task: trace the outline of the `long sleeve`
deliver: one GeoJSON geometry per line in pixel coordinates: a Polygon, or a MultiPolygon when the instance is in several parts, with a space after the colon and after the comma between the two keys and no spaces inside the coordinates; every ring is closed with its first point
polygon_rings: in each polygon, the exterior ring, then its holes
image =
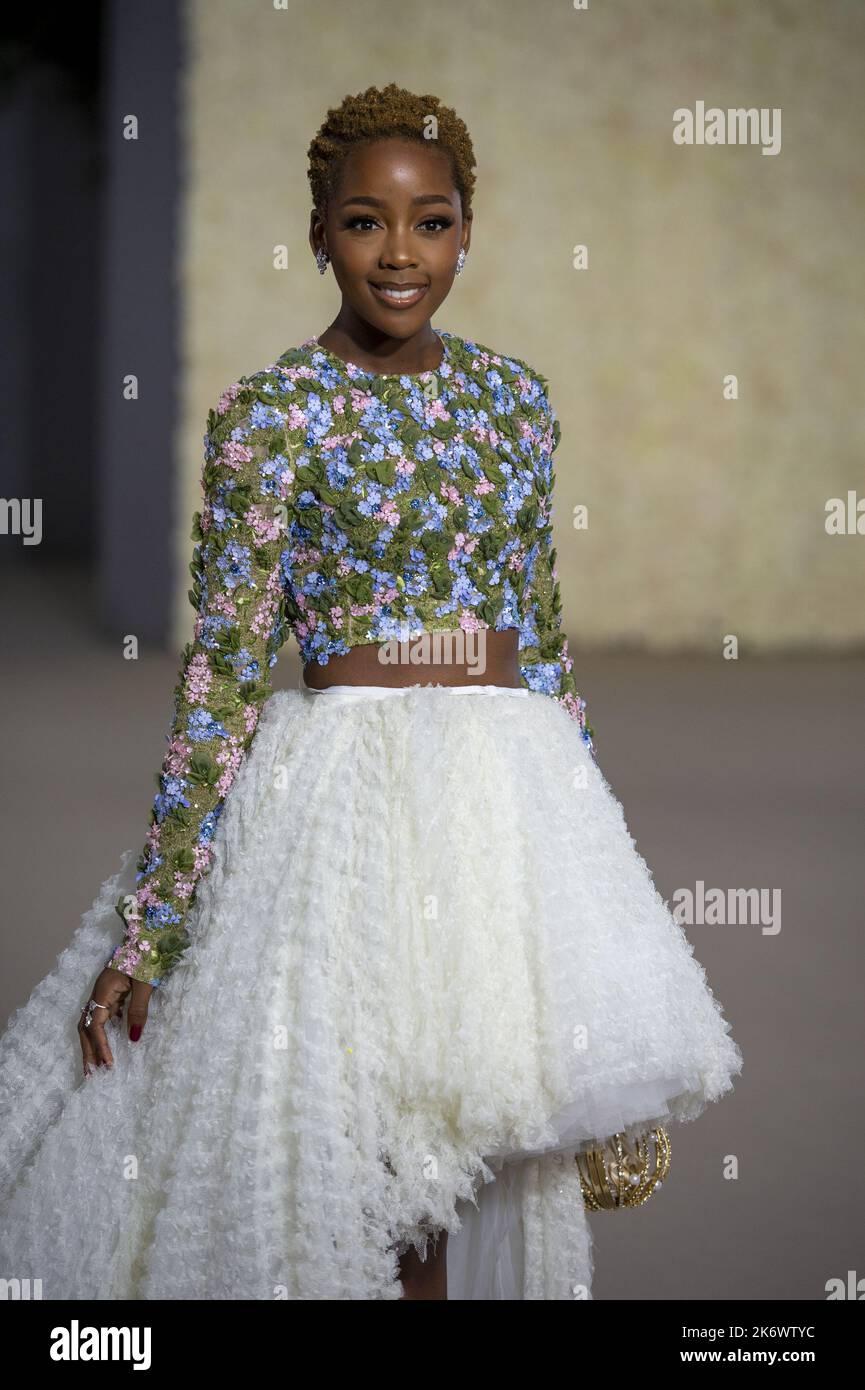
{"type": "Polygon", "coordinates": [[[546,379],[526,368],[531,380],[531,387],[524,405],[535,447],[537,500],[531,511],[536,518],[537,536],[526,557],[523,596],[523,617],[520,629],[519,648],[521,684],[531,690],[548,695],[562,705],[578,723],[584,740],[594,757],[594,731],[587,720],[585,700],[579,694],[572,671],[573,661],[568,652],[568,640],[561,627],[562,607],[556,565],[557,556],[552,540],[552,518],[554,475],[552,455],[560,440],[560,424],[548,399],[546,379]]]}
{"type": "Polygon", "coordinates": [[[188,596],[197,613],[193,642],[186,645],[174,697],[174,716],[151,815],[150,830],[138,864],[137,891],[118,903],[117,910],[126,927],[125,937],[105,964],[157,987],[189,944],[185,923],[199,883],[211,865],[213,835],[228,792],[254,737],[262,706],[272,689],[270,669],[284,640],[285,610],[281,584],[281,554],[286,540],[279,509],[289,471],[281,413],[266,403],[266,387],[244,378],[226,391],[209,417],[202,474],[203,510],[195,514],[192,538],[198,541],[190,567],[194,582],[188,596]]]}

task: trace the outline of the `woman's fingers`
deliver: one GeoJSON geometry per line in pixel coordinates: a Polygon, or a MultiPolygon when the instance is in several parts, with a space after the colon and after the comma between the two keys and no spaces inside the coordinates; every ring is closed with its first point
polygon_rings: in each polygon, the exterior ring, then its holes
{"type": "MultiPolygon", "coordinates": [[[[95,1054],[97,1065],[103,1063],[112,1068],[114,1060],[110,1048],[105,1030],[105,1024],[95,1012],[89,1028],[85,1031],[89,1033],[92,1047],[95,1054]]],[[[106,1017],[103,1011],[99,1011],[106,1017]]]]}
{"type": "Polygon", "coordinates": [[[84,1028],[84,1013],[83,1011],[78,1023],[78,1031],[80,1043],[82,1049],[83,1067],[85,1076],[90,1074],[95,1064],[95,1055],[92,1047],[88,1030],[84,1028]]]}
{"type": "Polygon", "coordinates": [[[78,1029],[85,1075],[89,1075],[94,1066],[105,1065],[112,1068],[114,1061],[106,1033],[105,1026],[110,1018],[120,1015],[124,998],[131,990],[131,982],[128,976],[111,968],[105,968],[97,978],[88,1002],[79,1018],[78,1029]]]}
{"type": "Polygon", "coordinates": [[[139,1040],[147,1019],[150,998],[153,992],[153,986],[132,978],[131,983],[132,994],[127,1009],[127,1026],[130,1039],[134,1042],[139,1040]]]}

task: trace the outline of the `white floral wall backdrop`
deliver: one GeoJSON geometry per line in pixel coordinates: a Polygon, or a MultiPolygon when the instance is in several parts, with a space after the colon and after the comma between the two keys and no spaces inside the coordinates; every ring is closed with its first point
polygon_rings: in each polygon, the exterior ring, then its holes
{"type": "Polygon", "coordinates": [[[306,242],[310,207],[305,151],[327,109],[348,93],[392,81],[454,104],[472,133],[478,163],[473,240],[468,262],[435,324],[528,359],[547,378],[561,424],[555,526],[566,626],[573,644],[716,650],[728,632],[753,650],[856,647],[865,634],[865,536],[826,534],[826,500],[865,492],[860,378],[865,344],[865,280],[860,267],[865,185],[861,175],[865,7],[855,1],[625,0],[577,9],[563,2],[370,0],[361,7],[330,0],[276,6],[256,0],[188,0],[184,130],[187,163],[177,284],[183,305],[183,409],[179,441],[177,637],[188,637],[189,517],[197,505],[205,415],[226,386],[329,324],[339,305],[332,273],[320,278],[306,242]],[[676,144],[673,112],[708,107],[780,110],[780,151],[763,155],[760,144],[676,144]],[[736,377],[739,399],[724,399],[725,378],[736,377]],[[587,247],[587,269],[574,268],[574,247],[587,247]],[[587,508],[587,527],[574,529],[574,508],[587,508]],[[286,269],[274,262],[279,246],[287,247],[286,269]]]}

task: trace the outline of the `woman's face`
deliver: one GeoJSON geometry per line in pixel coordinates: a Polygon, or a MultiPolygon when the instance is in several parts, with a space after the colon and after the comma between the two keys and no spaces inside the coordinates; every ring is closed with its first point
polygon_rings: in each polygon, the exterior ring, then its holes
{"type": "Polygon", "coordinates": [[[356,317],[389,337],[409,339],[428,323],[450,291],[460,248],[469,249],[471,216],[463,220],[459,193],[453,184],[448,157],[433,145],[393,138],[354,148],[346,159],[323,221],[314,211],[309,238],[314,251],[325,247],[343,297],[341,319],[356,317]],[[404,289],[403,296],[387,295],[387,286],[404,289]]]}

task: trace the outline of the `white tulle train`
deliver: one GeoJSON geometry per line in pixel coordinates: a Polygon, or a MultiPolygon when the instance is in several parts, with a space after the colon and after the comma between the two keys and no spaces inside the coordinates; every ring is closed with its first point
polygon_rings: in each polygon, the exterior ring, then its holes
{"type": "Polygon", "coordinates": [[[147,1026],[138,1044],[110,1028],[115,1066],[83,1079],[75,1025],[95,976],[122,929],[113,904],[135,884],[133,851],[104,886],[63,953],[0,1038],[0,1277],[40,1279],[44,1299],[398,1299],[398,1254],[447,1229],[449,1299],[558,1299],[591,1298],[592,1244],[573,1153],[584,1142],[657,1123],[692,1120],[730,1088],[743,1060],[692,947],[660,897],[625,825],[622,809],[567,713],[547,697],[521,689],[416,686],[398,690],[362,687],[277,692],[270,699],[216,829],[214,862],[189,916],[190,948],[153,997],[147,1026]]]}

